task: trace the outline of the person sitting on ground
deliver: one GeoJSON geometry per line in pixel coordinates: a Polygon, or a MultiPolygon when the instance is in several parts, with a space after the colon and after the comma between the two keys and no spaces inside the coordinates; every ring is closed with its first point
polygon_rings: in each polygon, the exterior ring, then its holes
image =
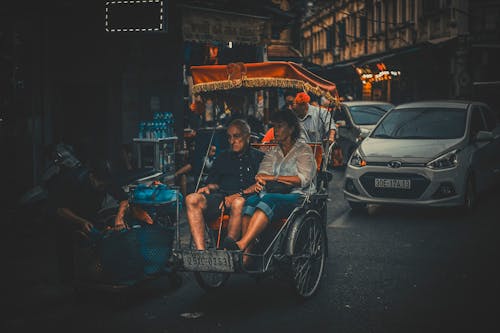
{"type": "Polygon", "coordinates": [[[299,120],[302,129],[299,141],[307,142],[320,142],[325,138],[330,142],[334,142],[336,130],[335,122],[332,118],[330,121],[331,114],[325,109],[314,106],[309,104],[310,100],[310,96],[306,92],[301,92],[296,95],[293,109],[299,120]]]}
{"type": "Polygon", "coordinates": [[[83,235],[88,235],[93,232],[112,226],[97,225],[98,219],[98,212],[101,208],[107,194],[109,194],[120,203],[115,221],[115,226],[124,226],[123,220],[125,212],[128,207],[128,196],[122,189],[111,182],[111,166],[107,160],[98,159],[91,161],[88,168],[83,166],[69,170],[60,176],[49,194],[50,205],[54,208],[56,220],[56,242],[59,267],[59,275],[62,283],[67,283],[72,281],[74,277],[74,236],[77,232],[83,235]]]}
{"type": "Polygon", "coordinates": [[[228,125],[227,132],[230,149],[220,153],[209,173],[206,181],[207,185],[201,188],[195,193],[189,194],[186,198],[187,217],[194,243],[198,250],[205,250],[204,232],[205,228],[205,222],[211,222],[218,218],[223,207],[230,210],[230,217],[227,237],[224,243],[230,239],[239,239],[241,232],[241,215],[246,195],[255,191],[254,179],[264,154],[260,151],[250,147],[250,127],[243,119],[235,119],[228,125]]]}
{"type": "MultiPolygon", "coordinates": [[[[275,135],[278,145],[268,151],[260,165],[258,173],[255,177],[256,181],[255,190],[260,193],[248,197],[243,210],[242,235],[241,239],[227,246],[228,249],[249,251],[252,243],[259,234],[264,230],[271,220],[287,218],[291,212],[301,201],[307,192],[313,193],[315,191],[314,178],[316,174],[316,164],[311,147],[307,144],[298,141],[301,129],[297,118],[293,111],[289,110],[275,112],[271,119],[275,129],[275,135]],[[289,185],[288,189],[275,191],[271,190],[270,186],[272,182],[289,185]]],[[[245,261],[248,256],[243,256],[245,261]]]]}

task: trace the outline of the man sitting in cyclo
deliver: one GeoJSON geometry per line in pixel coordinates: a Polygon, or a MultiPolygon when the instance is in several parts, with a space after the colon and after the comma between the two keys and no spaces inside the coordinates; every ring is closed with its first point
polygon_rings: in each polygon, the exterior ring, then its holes
{"type": "Polygon", "coordinates": [[[205,222],[212,222],[219,217],[223,208],[231,210],[227,233],[227,237],[223,243],[223,248],[229,240],[239,239],[241,232],[241,216],[246,194],[255,193],[255,175],[264,156],[263,152],[250,147],[249,143],[250,137],[250,126],[243,120],[237,119],[228,124],[227,132],[230,150],[224,151],[217,157],[209,173],[206,181],[207,185],[201,188],[195,193],[189,194],[186,198],[187,217],[195,246],[199,250],[206,249],[204,238],[205,222]]]}
{"type": "MultiPolygon", "coordinates": [[[[301,203],[306,193],[311,193],[315,191],[314,179],[316,174],[316,163],[311,148],[308,144],[298,141],[301,130],[297,116],[290,110],[282,110],[273,114],[271,120],[274,126],[277,145],[268,151],[260,165],[258,173],[255,177],[256,183],[254,192],[260,192],[247,198],[243,211],[243,236],[236,242],[229,241],[225,248],[232,250],[242,250],[246,253],[250,252],[254,240],[267,226],[274,219],[287,218],[296,206],[301,203]]],[[[249,256],[243,256],[245,265],[249,256]]]]}

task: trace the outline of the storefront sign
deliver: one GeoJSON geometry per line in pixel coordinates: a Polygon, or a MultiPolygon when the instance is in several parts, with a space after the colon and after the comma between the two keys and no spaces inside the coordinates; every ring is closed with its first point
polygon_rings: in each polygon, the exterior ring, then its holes
{"type": "Polygon", "coordinates": [[[183,7],[183,24],[182,28],[184,41],[206,42],[211,42],[216,41],[226,43],[230,42],[251,45],[257,45],[262,44],[269,35],[268,18],[224,12],[213,10],[189,7],[183,7]]]}

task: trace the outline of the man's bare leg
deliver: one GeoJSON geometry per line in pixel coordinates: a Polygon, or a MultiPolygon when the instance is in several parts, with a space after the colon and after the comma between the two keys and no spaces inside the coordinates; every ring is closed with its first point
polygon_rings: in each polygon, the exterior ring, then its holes
{"type": "Polygon", "coordinates": [[[186,198],[187,218],[190,228],[193,239],[196,249],[201,250],[205,250],[205,241],[204,237],[205,229],[205,223],[204,219],[203,214],[204,209],[206,209],[207,202],[205,196],[201,194],[195,193],[190,193],[186,198]]]}
{"type": "Polygon", "coordinates": [[[231,204],[231,211],[227,231],[227,236],[236,241],[236,240],[240,239],[242,231],[242,213],[245,200],[243,197],[238,197],[233,200],[231,204]]]}

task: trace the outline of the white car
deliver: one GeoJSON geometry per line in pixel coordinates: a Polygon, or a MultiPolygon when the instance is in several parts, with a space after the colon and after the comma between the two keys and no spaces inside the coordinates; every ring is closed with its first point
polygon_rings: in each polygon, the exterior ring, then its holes
{"type": "Polygon", "coordinates": [[[382,116],[389,110],[395,106],[391,103],[376,101],[350,101],[341,103],[341,108],[335,112],[334,117],[338,130],[338,134],[337,143],[342,150],[343,164],[347,164],[348,159],[363,139],[367,137],[370,132],[382,116]]]}
{"type": "Polygon", "coordinates": [[[344,187],[344,196],[353,209],[362,209],[368,204],[395,204],[429,206],[460,206],[467,210],[473,210],[476,200],[476,194],[500,182],[500,128],[495,115],[487,105],[478,102],[458,101],[430,101],[402,104],[387,112],[367,138],[363,140],[348,162],[344,187]]]}

